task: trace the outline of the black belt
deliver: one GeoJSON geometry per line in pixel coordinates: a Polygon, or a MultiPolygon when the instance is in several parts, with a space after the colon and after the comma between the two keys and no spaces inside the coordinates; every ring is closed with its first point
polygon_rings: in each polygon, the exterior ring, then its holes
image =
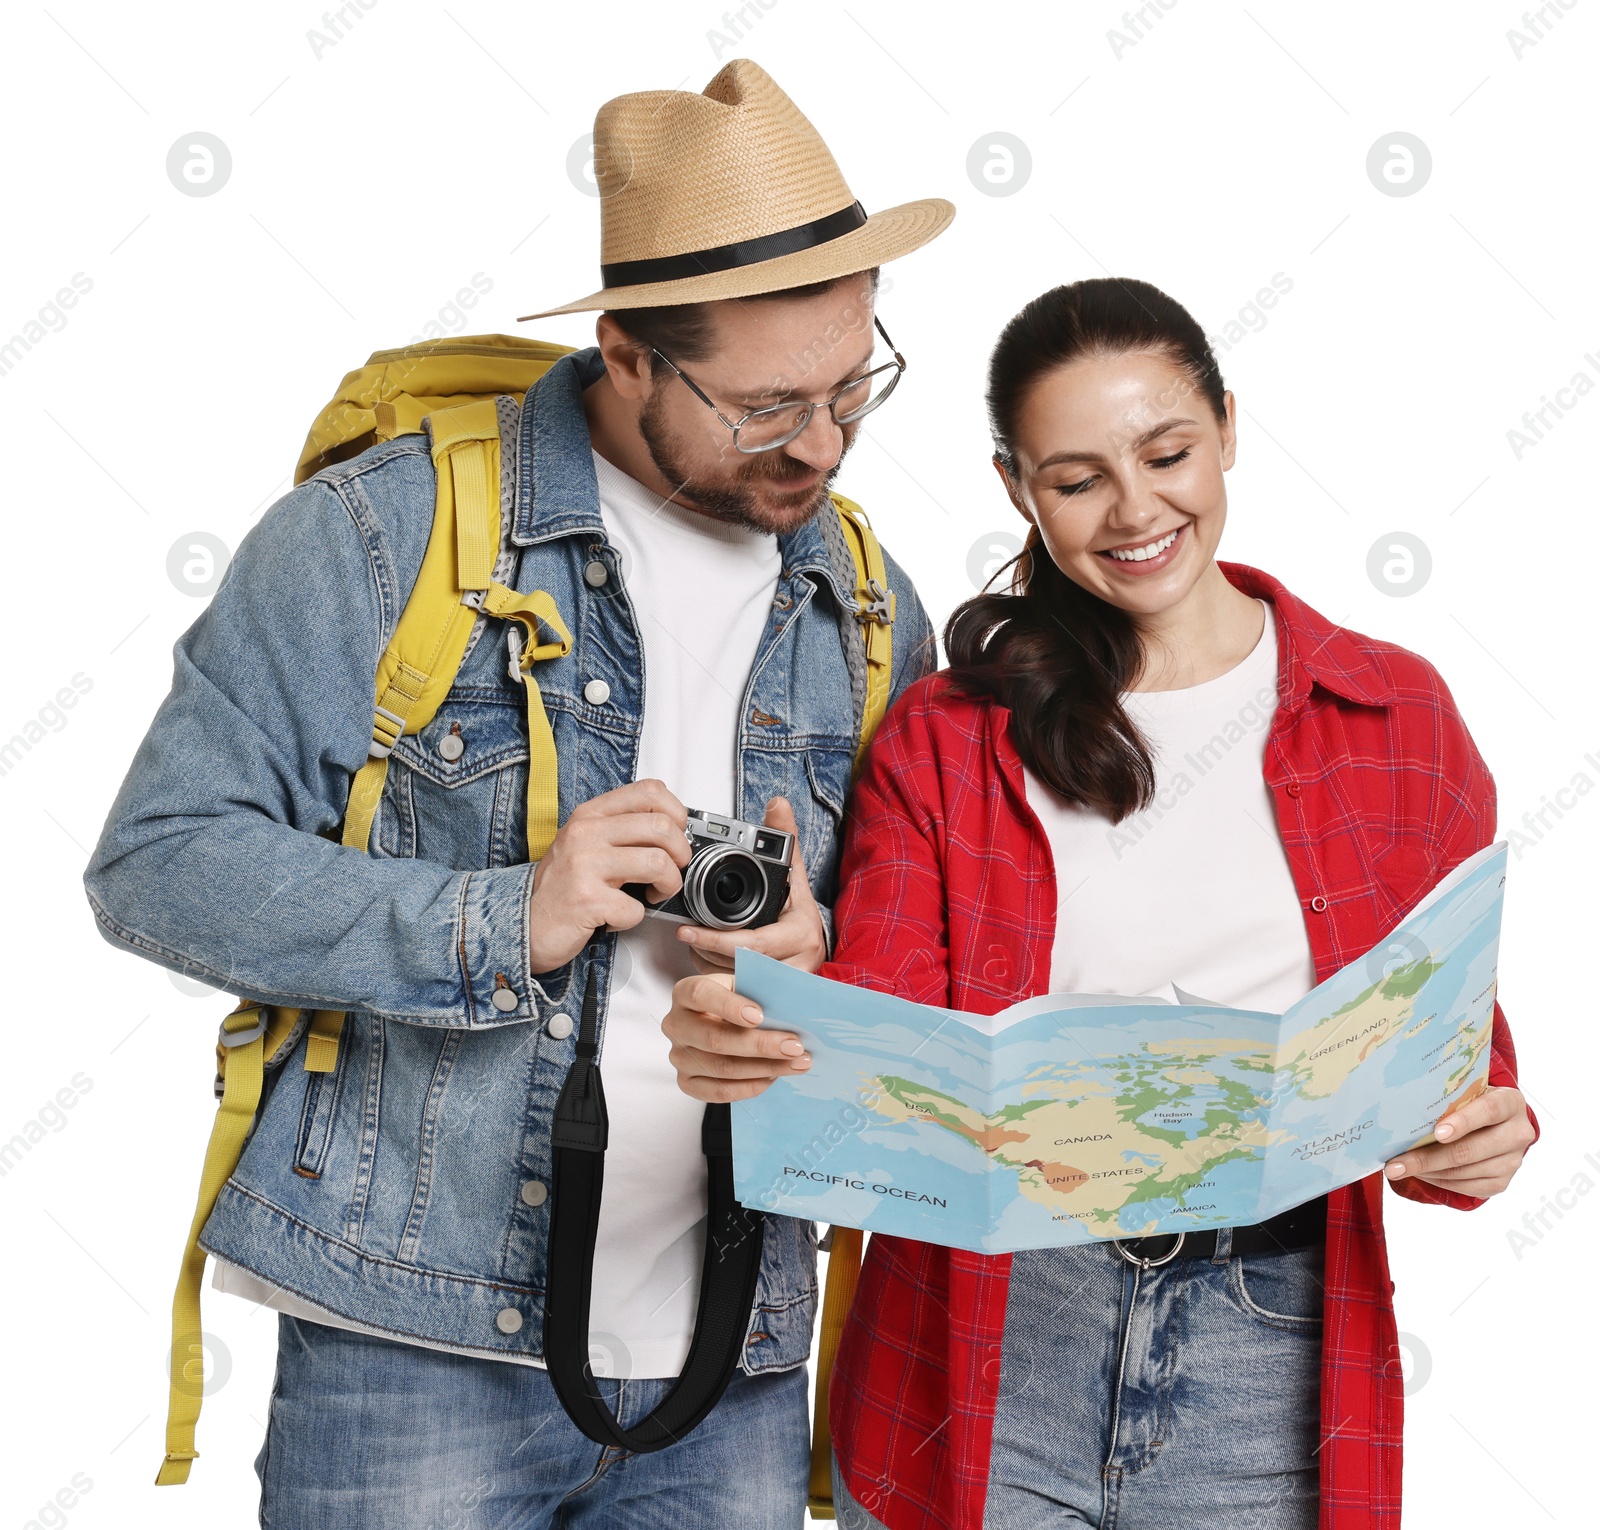
{"type": "MultiPolygon", "coordinates": [[[[1327,1196],[1322,1196],[1261,1223],[1231,1228],[1230,1256],[1274,1254],[1321,1243],[1326,1235],[1327,1196]]],[[[1178,1258],[1215,1257],[1220,1229],[1213,1228],[1197,1232],[1154,1235],[1112,1241],[1122,1258],[1145,1269],[1161,1266],[1178,1258]]]]}

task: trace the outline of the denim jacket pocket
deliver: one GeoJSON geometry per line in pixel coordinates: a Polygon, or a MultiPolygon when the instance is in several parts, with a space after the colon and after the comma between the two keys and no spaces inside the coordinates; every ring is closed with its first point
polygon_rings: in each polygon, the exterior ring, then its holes
{"type": "Polygon", "coordinates": [[[853,757],[850,750],[812,746],[804,751],[805,772],[811,795],[820,810],[801,815],[802,847],[808,871],[821,889],[818,897],[830,906],[836,893],[837,860],[846,802],[850,785],[853,757]]]}
{"type": "Polygon", "coordinates": [[[526,791],[528,746],[522,698],[452,693],[422,732],[401,738],[392,754],[379,844],[386,854],[430,860],[465,871],[511,864],[526,860],[526,791]]]}
{"type": "Polygon", "coordinates": [[[333,1136],[349,1056],[352,1050],[348,1037],[343,1039],[334,1069],[330,1072],[298,1070],[306,1080],[296,1144],[294,1172],[303,1178],[320,1179],[333,1136]]]}
{"type": "Polygon", "coordinates": [[[770,1214],[765,1217],[763,1254],[754,1310],[747,1335],[742,1367],[749,1374],[786,1369],[802,1363],[809,1355],[818,1293],[816,1269],[816,1227],[811,1221],[770,1214]]]}

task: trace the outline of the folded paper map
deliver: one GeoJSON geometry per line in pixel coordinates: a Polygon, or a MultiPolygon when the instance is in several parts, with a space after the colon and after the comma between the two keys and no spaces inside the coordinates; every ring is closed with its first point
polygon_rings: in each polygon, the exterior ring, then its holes
{"type": "Polygon", "coordinates": [[[1173,987],[1173,1001],[1065,994],[1040,995],[989,1017],[920,1004],[815,976],[742,949],[736,959],[736,988],[762,1005],[765,1026],[798,1032],[815,1061],[807,1073],[779,1079],[759,1097],[732,1105],[736,1195],[750,1207],[987,1253],[1257,1222],[1377,1171],[1393,1155],[1430,1140],[1438,1117],[1486,1087],[1506,853],[1503,841],[1462,862],[1374,949],[1334,973],[1281,1015],[1210,1003],[1173,987]]]}

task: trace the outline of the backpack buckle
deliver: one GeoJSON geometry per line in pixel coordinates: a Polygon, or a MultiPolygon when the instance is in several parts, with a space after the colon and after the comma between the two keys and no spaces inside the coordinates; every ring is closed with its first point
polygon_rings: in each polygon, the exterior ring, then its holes
{"type": "MultiPolygon", "coordinates": [[[[240,1030],[230,1031],[227,1026],[227,1021],[246,1011],[237,1009],[226,1016],[219,1026],[218,1045],[227,1050],[247,1045],[265,1036],[268,1022],[267,1005],[256,1006],[256,1019],[253,1025],[240,1030]]],[[[214,1097],[220,1102],[225,1094],[225,1078],[220,1066],[214,1077],[213,1090],[214,1097]]]]}
{"type": "Polygon", "coordinates": [[[860,588],[856,597],[856,617],[863,622],[871,621],[884,625],[891,625],[895,618],[895,597],[876,578],[869,578],[866,583],[865,594],[868,598],[864,599],[860,588]]]}
{"type": "Polygon", "coordinates": [[[380,759],[388,757],[405,730],[405,719],[379,705],[375,705],[374,710],[375,714],[372,740],[369,744],[369,757],[380,759]],[[380,732],[379,719],[384,719],[393,725],[393,738],[386,738],[380,732]]]}
{"type": "Polygon", "coordinates": [[[233,1018],[233,1013],[226,1017],[219,1027],[218,1044],[225,1048],[234,1048],[250,1044],[264,1036],[266,1031],[268,1022],[266,1005],[256,1007],[256,1022],[251,1026],[241,1030],[231,1031],[227,1030],[227,1019],[233,1018]]]}

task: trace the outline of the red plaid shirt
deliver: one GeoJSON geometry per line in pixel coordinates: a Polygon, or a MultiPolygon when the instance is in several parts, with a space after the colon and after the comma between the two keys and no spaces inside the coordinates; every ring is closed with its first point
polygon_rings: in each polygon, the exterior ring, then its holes
{"type": "MultiPolygon", "coordinates": [[[[852,802],[837,910],[838,948],[824,975],[932,1004],[987,1014],[1047,990],[1058,900],[1051,848],[1026,799],[1023,771],[1000,704],[961,697],[937,674],[908,689],[878,733],[852,802]]],[[[1280,702],[1266,745],[1264,767],[1320,980],[1373,946],[1434,882],[1494,837],[1495,787],[1439,674],[1418,655],[1334,626],[1267,575],[1241,565],[1220,565],[1235,587],[1273,602],[1278,625],[1280,702]]],[[[1011,1261],[879,1234],[872,1237],[830,1388],[833,1441],[850,1492],[893,1530],[979,1530],[982,1521],[1011,1261]]],[[[1377,1174],[1329,1196],[1321,1401],[1321,1530],[1397,1530],[1400,1510],[1403,1387],[1382,1222],[1383,1177],[1377,1174]]],[[[1517,1082],[1511,1035],[1496,1007],[1489,1081],[1500,1086],[1517,1082]]],[[[1410,1199],[1471,1209],[1478,1201],[1408,1180],[1395,1187],[1410,1199]]]]}

